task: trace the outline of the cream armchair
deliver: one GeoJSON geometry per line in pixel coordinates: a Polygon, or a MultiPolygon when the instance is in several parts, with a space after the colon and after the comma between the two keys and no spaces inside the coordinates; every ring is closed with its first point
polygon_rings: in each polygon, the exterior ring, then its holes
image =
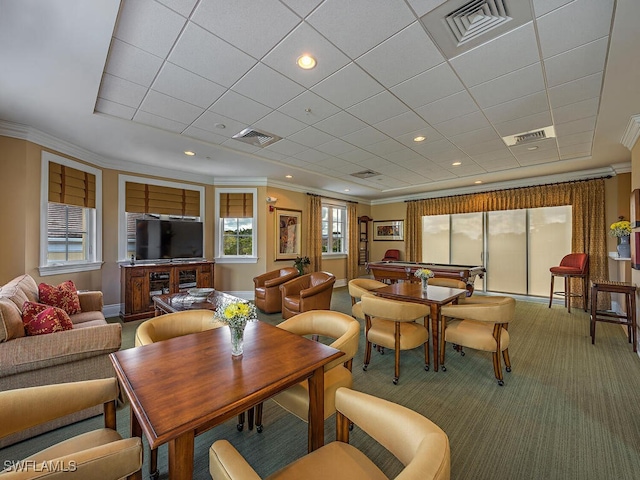
{"type": "Polygon", "coordinates": [[[388,284],[369,278],[357,278],[349,281],[348,288],[351,299],[352,307],[352,316],[357,319],[365,320],[362,310],[361,298],[363,293],[368,293],[372,290],[384,287],[388,284]]]}
{"type": "Polygon", "coordinates": [[[101,480],[126,478],[140,478],[143,449],[141,439],[137,437],[122,439],[116,430],[116,400],[119,392],[116,378],[101,379],[23,388],[0,392],[0,438],[25,429],[97,405],[103,405],[105,428],[89,432],[64,441],[22,460],[1,473],[3,479],[18,479],[76,478],[80,480],[101,480]]]}
{"type": "Polygon", "coordinates": [[[253,280],[254,284],[254,292],[255,304],[257,308],[266,313],[274,313],[281,312],[282,308],[282,299],[279,286],[284,283],[297,277],[299,273],[295,267],[288,267],[277,270],[271,271],[255,277],[253,280]]]}
{"type": "Polygon", "coordinates": [[[473,296],[465,299],[460,305],[448,305],[442,307],[442,331],[440,337],[440,363],[443,371],[446,371],[445,360],[445,342],[453,343],[463,356],[462,347],[467,347],[478,350],[492,352],[495,376],[500,386],[504,385],[500,355],[501,352],[508,372],[512,371],[508,351],[510,340],[508,325],[514,318],[516,301],[512,298],[504,296],[473,296]]]}
{"type": "Polygon", "coordinates": [[[330,308],[333,287],[336,280],[335,276],[330,273],[324,272],[312,272],[312,273],[300,276],[281,285],[280,286],[282,298],[282,317],[286,319],[303,312],[313,310],[329,310],[330,308]]]}
{"type": "MultiPolygon", "coordinates": [[[[336,391],[335,401],[336,409],[337,440],[318,449],[269,476],[269,480],[282,480],[303,479],[307,480],[348,479],[387,479],[385,475],[363,452],[348,444],[350,421],[355,424],[394,455],[405,467],[396,478],[404,480],[448,480],[450,476],[450,450],[448,436],[438,426],[418,413],[400,405],[366,394],[345,388],[341,388],[336,391]]],[[[217,440],[209,450],[210,474],[214,480],[260,480],[259,476],[234,447],[227,440],[217,440]]]]}

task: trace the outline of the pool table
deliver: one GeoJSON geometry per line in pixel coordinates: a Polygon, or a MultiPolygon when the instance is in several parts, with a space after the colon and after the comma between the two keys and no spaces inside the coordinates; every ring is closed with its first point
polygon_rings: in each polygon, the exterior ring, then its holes
{"type": "Polygon", "coordinates": [[[394,283],[399,280],[410,281],[420,281],[413,275],[416,270],[423,268],[428,268],[434,272],[435,277],[455,278],[464,281],[467,285],[468,295],[472,295],[474,288],[474,283],[476,276],[483,278],[486,271],[485,267],[479,266],[457,265],[410,262],[385,261],[380,261],[376,262],[369,262],[366,269],[373,275],[376,280],[388,283],[394,283]]]}

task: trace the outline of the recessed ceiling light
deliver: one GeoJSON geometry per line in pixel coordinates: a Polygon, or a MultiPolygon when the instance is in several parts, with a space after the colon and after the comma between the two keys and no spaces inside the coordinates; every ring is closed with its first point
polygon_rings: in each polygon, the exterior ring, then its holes
{"type": "Polygon", "coordinates": [[[351,190],[347,188],[343,190],[346,192],[349,192],[351,190]]]}
{"type": "Polygon", "coordinates": [[[459,161],[455,161],[457,162],[452,163],[452,166],[457,166],[461,165],[461,162],[459,161]]]}
{"type": "Polygon", "coordinates": [[[296,60],[298,66],[303,69],[311,69],[315,67],[316,66],[316,62],[315,58],[307,54],[305,54],[299,57],[298,56],[297,62],[296,60]]]}
{"type": "Polygon", "coordinates": [[[427,138],[424,136],[418,136],[413,139],[415,143],[416,142],[421,142],[425,140],[427,138]]]}
{"type": "Polygon", "coordinates": [[[483,182],[480,180],[478,180],[473,183],[477,184],[481,184],[483,182]]]}
{"type": "Polygon", "coordinates": [[[531,151],[536,150],[540,147],[536,146],[529,146],[531,147],[527,147],[527,150],[531,151]]]}
{"type": "Polygon", "coordinates": [[[291,179],[292,177],[293,179],[292,175],[286,175],[285,178],[291,179]]]}
{"type": "Polygon", "coordinates": [[[194,156],[196,155],[195,152],[191,151],[184,151],[184,154],[190,156],[194,156]]]}

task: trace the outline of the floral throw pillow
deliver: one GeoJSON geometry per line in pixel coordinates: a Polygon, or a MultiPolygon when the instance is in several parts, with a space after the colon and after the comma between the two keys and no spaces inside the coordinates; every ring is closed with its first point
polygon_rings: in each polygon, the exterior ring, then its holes
{"type": "Polygon", "coordinates": [[[23,315],[22,317],[26,335],[30,336],[46,334],[58,332],[72,329],[73,325],[68,314],[63,310],[59,308],[43,304],[35,303],[26,301],[23,306],[23,315]]]}
{"type": "Polygon", "coordinates": [[[44,304],[60,308],[70,315],[82,312],[81,311],[80,303],[76,288],[72,280],[68,280],[56,286],[49,285],[41,282],[38,287],[39,295],[39,301],[44,304]]]}

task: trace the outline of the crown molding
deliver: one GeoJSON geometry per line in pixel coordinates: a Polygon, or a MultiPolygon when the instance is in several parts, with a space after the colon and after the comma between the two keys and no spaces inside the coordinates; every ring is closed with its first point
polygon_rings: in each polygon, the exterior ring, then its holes
{"type": "Polygon", "coordinates": [[[277,188],[281,188],[285,190],[303,193],[309,193],[329,198],[332,198],[347,201],[360,203],[368,205],[372,205],[371,200],[358,197],[340,194],[335,192],[318,189],[314,189],[307,187],[292,185],[288,183],[272,180],[268,180],[267,186],[277,188]]]}
{"type": "Polygon", "coordinates": [[[626,129],[620,141],[622,145],[626,147],[627,149],[632,150],[637,141],[640,136],[640,114],[630,116],[630,119],[626,129]]]}
{"type": "Polygon", "coordinates": [[[213,182],[213,186],[240,186],[244,187],[253,186],[257,187],[262,186],[267,186],[267,179],[262,177],[250,178],[252,177],[222,177],[224,178],[217,177],[213,182]]]}

